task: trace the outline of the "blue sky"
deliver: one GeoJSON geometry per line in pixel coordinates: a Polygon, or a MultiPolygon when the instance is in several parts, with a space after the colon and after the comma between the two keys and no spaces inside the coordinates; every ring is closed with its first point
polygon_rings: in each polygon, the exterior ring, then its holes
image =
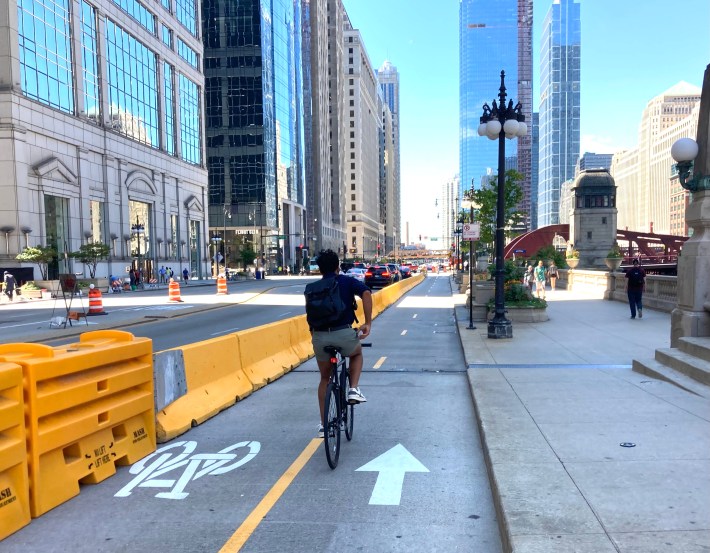
{"type": "MultiPolygon", "coordinates": [[[[458,0],[343,0],[353,26],[360,30],[372,64],[378,69],[386,58],[400,71],[402,194],[402,234],[405,241],[409,229],[409,242],[418,241],[418,235],[441,236],[434,205],[444,182],[458,172],[458,0]]],[[[705,69],[710,60],[710,0],[581,0],[582,34],[581,132],[583,151],[610,152],[635,145],[641,115],[648,101],[682,80],[700,87],[705,69]]],[[[540,28],[552,0],[534,0],[534,106],[538,103],[539,50],[540,28]]],[[[498,91],[491,90],[491,101],[498,91]]]]}

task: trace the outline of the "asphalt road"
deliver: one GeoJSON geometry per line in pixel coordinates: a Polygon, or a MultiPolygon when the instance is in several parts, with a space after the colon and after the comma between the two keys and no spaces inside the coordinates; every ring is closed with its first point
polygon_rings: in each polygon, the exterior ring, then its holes
{"type": "MultiPolygon", "coordinates": [[[[502,550],[453,311],[449,277],[432,275],[375,320],[361,385],[369,402],[356,408],[354,440],[343,444],[337,470],[328,468],[321,441],[315,438],[318,415],[315,391],[318,379],[315,361],[311,359],[293,371],[183,435],[159,447],[159,452],[130,467],[119,467],[116,475],[97,485],[82,485],[80,494],[32,522],[0,543],[2,553],[55,552],[255,552],[287,551],[295,553],[369,551],[435,552],[476,551],[496,553],[502,550]]],[[[284,313],[290,306],[277,306],[284,313]]]]}

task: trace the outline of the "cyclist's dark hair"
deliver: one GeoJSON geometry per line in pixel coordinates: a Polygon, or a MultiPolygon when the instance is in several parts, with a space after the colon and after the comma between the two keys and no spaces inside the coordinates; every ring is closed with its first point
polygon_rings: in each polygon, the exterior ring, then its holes
{"type": "Polygon", "coordinates": [[[337,271],[340,264],[338,256],[333,250],[329,249],[327,250],[321,250],[318,255],[316,262],[320,270],[321,274],[338,272],[337,271]]]}

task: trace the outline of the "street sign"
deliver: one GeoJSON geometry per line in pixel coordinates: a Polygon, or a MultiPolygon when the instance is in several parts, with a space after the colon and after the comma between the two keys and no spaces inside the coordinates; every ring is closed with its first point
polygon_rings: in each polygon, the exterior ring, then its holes
{"type": "Polygon", "coordinates": [[[473,223],[465,223],[463,226],[463,234],[462,238],[469,241],[476,240],[480,240],[480,223],[475,222],[473,223]]]}
{"type": "Polygon", "coordinates": [[[524,249],[517,249],[512,253],[526,253],[526,250],[524,249]]]}

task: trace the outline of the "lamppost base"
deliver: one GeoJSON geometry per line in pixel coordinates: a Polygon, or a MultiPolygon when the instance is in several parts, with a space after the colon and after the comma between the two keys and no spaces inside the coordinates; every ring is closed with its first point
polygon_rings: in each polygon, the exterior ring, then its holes
{"type": "Polygon", "coordinates": [[[513,338],[513,330],[511,321],[504,318],[502,319],[494,319],[488,322],[488,338],[493,339],[502,339],[513,338]]]}

